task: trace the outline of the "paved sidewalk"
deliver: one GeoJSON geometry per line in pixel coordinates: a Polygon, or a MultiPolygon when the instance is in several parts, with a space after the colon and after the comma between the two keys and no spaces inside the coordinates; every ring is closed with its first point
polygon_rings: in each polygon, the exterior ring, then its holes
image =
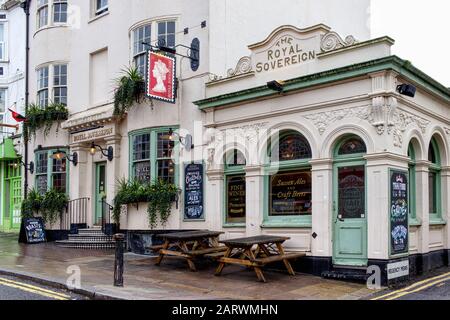
{"type": "Polygon", "coordinates": [[[265,271],[268,283],[258,283],[253,271],[231,266],[226,267],[221,277],[214,276],[215,264],[211,262],[198,264],[199,272],[190,272],[182,260],[169,258],[165,258],[160,267],[154,265],[155,258],[127,253],[125,257],[124,288],[112,287],[113,279],[114,251],[83,250],[60,248],[51,243],[29,245],[17,244],[17,235],[0,234],[0,269],[50,281],[65,284],[69,274],[65,272],[69,266],[78,266],[81,271],[81,285],[84,290],[99,297],[105,296],[121,299],[151,299],[174,300],[180,299],[193,300],[220,299],[264,299],[273,300],[284,299],[309,300],[336,299],[349,300],[360,299],[374,293],[361,284],[328,280],[309,275],[301,274],[292,277],[282,272],[265,271]]]}

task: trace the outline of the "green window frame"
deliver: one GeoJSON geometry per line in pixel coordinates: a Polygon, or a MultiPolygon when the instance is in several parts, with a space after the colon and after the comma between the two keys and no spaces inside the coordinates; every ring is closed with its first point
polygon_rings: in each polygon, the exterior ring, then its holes
{"type": "Polygon", "coordinates": [[[430,142],[428,156],[428,161],[430,162],[429,171],[429,183],[428,187],[429,201],[429,208],[430,224],[443,222],[442,215],[441,172],[441,161],[440,156],[439,147],[434,137],[430,142]]]}
{"type": "Polygon", "coordinates": [[[312,176],[310,161],[312,157],[311,147],[307,139],[300,132],[293,130],[284,130],[280,132],[278,141],[271,141],[267,150],[268,162],[265,167],[264,182],[264,211],[262,227],[267,228],[308,228],[312,227],[312,176]],[[305,212],[297,215],[270,215],[271,195],[271,180],[274,175],[293,173],[302,173],[306,171],[309,172],[311,181],[311,189],[310,213],[305,212]],[[303,141],[303,145],[297,141],[291,141],[293,146],[286,154],[279,145],[283,145],[290,135],[300,137],[303,141]],[[273,153],[274,151],[278,152],[277,157],[273,153]]]}
{"type": "Polygon", "coordinates": [[[408,156],[410,159],[408,165],[408,204],[409,224],[412,225],[420,225],[420,224],[417,218],[416,207],[416,158],[414,148],[410,142],[408,149],[408,156]]]}
{"type": "Polygon", "coordinates": [[[35,162],[36,166],[35,175],[35,188],[39,193],[43,194],[53,188],[55,188],[69,195],[69,167],[70,163],[65,159],[60,160],[52,159],[51,156],[58,151],[67,152],[66,149],[61,148],[59,149],[51,149],[35,152],[35,162]]]}
{"type": "Polygon", "coordinates": [[[246,177],[245,170],[246,160],[242,153],[238,149],[234,149],[225,156],[224,167],[224,202],[223,227],[246,227],[246,207],[244,210],[245,214],[243,219],[231,218],[228,211],[229,205],[229,184],[231,179],[242,178],[244,179],[244,187],[246,177]]]}
{"type": "MultiPolygon", "coordinates": [[[[170,150],[170,141],[168,138],[170,127],[160,127],[156,128],[149,128],[137,130],[129,133],[129,174],[130,180],[137,178],[136,169],[139,165],[142,170],[147,170],[140,175],[146,177],[138,179],[144,182],[153,182],[160,178],[176,185],[179,185],[178,169],[178,147],[179,143],[175,140],[171,154],[167,154],[170,150]],[[136,149],[136,144],[134,143],[136,139],[139,139],[140,148],[136,149]]],[[[173,131],[177,128],[172,127],[173,131]]]]}

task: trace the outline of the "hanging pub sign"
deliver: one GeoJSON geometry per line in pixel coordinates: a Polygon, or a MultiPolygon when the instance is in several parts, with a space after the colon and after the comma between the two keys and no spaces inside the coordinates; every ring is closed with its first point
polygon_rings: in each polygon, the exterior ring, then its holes
{"type": "Polygon", "coordinates": [[[20,233],[19,238],[20,238],[20,242],[25,243],[39,243],[46,242],[46,237],[44,223],[42,218],[38,217],[36,218],[23,218],[22,221],[20,233]]]}
{"type": "Polygon", "coordinates": [[[185,167],[185,176],[184,197],[185,219],[189,220],[200,219],[204,218],[203,191],[203,164],[186,164],[185,167]]]}
{"type": "Polygon", "coordinates": [[[156,52],[150,50],[148,53],[148,60],[147,65],[148,67],[147,74],[146,93],[148,97],[159,100],[171,103],[175,103],[175,79],[176,75],[175,71],[176,65],[176,61],[175,57],[156,52]]]}
{"type": "Polygon", "coordinates": [[[392,170],[390,177],[390,237],[391,255],[395,255],[408,253],[408,177],[407,173],[402,171],[396,171],[392,170]]]}

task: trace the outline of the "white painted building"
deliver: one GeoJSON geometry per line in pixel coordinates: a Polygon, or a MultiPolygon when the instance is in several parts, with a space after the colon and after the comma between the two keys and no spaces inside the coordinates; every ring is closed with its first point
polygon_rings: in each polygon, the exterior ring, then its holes
{"type": "MultiPolygon", "coordinates": [[[[427,269],[448,263],[448,174],[449,90],[406,62],[391,55],[392,38],[369,39],[368,16],[369,1],[282,1],[258,1],[258,7],[243,1],[153,1],[151,6],[145,1],[68,1],[31,1],[31,65],[30,84],[31,100],[44,106],[52,101],[68,104],[69,119],[45,135],[41,129],[28,145],[37,169],[30,181],[41,193],[55,186],[66,191],[72,200],[89,199],[85,222],[90,227],[102,221],[101,197],[112,204],[118,188],[117,180],[139,178],[145,180],[164,178],[185,189],[185,166],[192,162],[204,164],[204,213],[197,220],[185,215],[185,200],[183,191],[165,226],[158,225],[157,230],[204,229],[222,230],[227,238],[261,234],[288,235],[291,239],[285,244],[289,249],[309,252],[299,267],[315,273],[327,272],[332,276],[336,265],[352,268],[380,265],[386,279],[388,263],[409,260],[411,269],[427,269]],[[200,66],[193,72],[188,58],[177,58],[178,91],[175,104],[146,100],[135,104],[121,120],[113,116],[114,81],[124,67],[134,65],[145,71],[145,42],[155,43],[160,36],[169,47],[180,44],[189,46],[195,37],[200,41],[200,66]],[[181,143],[169,154],[169,128],[178,129],[181,136],[192,135],[194,147],[190,152],[181,143]],[[78,156],[78,165],[49,158],[59,149],[78,156]],[[414,99],[400,94],[395,89],[401,84],[412,84],[418,88],[414,99]],[[93,156],[88,153],[92,143],[114,151],[110,160],[97,151],[93,156]],[[409,225],[403,219],[409,210],[409,225]]],[[[145,204],[130,204],[121,211],[120,227],[131,235],[151,233],[145,204]]],[[[177,53],[188,54],[182,47],[177,47],[177,53]]],[[[49,229],[60,229],[57,223],[49,229]]]]}

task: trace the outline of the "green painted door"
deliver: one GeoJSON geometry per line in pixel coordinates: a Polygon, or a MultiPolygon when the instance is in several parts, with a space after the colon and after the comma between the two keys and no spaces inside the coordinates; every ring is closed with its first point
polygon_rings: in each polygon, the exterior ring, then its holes
{"type": "Polygon", "coordinates": [[[353,266],[367,266],[367,216],[366,185],[366,174],[364,162],[356,163],[341,163],[334,166],[334,190],[333,213],[333,263],[336,265],[353,266]]]}
{"type": "Polygon", "coordinates": [[[102,201],[106,194],[106,162],[96,164],[95,193],[95,208],[94,225],[101,225],[102,219],[102,208],[103,210],[102,201]]]}
{"type": "Polygon", "coordinates": [[[11,220],[11,225],[12,229],[20,229],[21,217],[22,192],[21,183],[21,177],[17,177],[10,180],[10,208],[9,208],[11,220]]]}

